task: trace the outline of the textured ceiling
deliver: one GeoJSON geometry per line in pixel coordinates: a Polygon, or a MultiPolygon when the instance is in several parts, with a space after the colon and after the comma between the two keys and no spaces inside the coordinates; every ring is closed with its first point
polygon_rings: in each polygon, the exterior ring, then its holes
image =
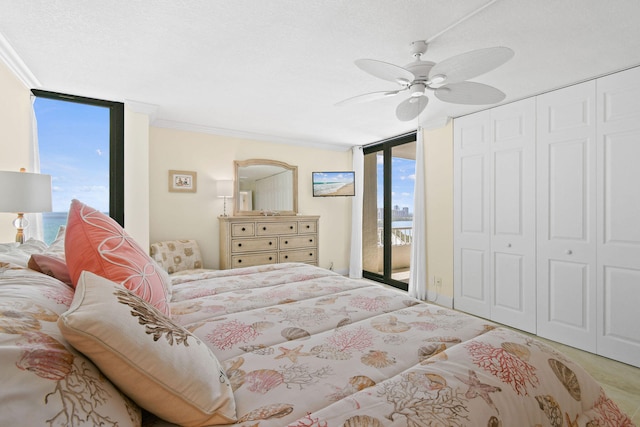
{"type": "MultiPolygon", "coordinates": [[[[414,40],[429,40],[429,50],[423,59],[436,62],[474,49],[503,45],[515,50],[515,57],[499,68],[473,80],[495,86],[507,94],[505,103],[640,64],[640,0],[321,0],[94,0],[0,0],[0,57],[31,87],[71,94],[117,101],[133,101],[155,107],[154,125],[245,137],[254,139],[342,148],[376,141],[416,129],[419,121],[401,122],[395,118],[395,107],[406,94],[369,103],[338,107],[334,103],[362,93],[398,89],[394,84],[368,75],[352,63],[359,58],[371,58],[404,66],[413,60],[408,47],[414,40]]],[[[425,126],[487,107],[450,105],[433,98],[419,119],[425,126]]]]}

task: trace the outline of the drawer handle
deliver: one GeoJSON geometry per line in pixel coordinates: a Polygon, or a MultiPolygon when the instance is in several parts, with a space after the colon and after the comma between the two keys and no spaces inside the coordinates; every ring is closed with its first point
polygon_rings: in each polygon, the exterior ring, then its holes
{"type": "Polygon", "coordinates": [[[265,227],[263,227],[263,231],[266,231],[267,228],[265,227]]]}
{"type": "Polygon", "coordinates": [[[313,256],[313,253],[309,253],[309,256],[313,256]]]}
{"type": "Polygon", "coordinates": [[[241,247],[242,245],[242,243],[238,243],[238,247],[241,247]]]}
{"type": "Polygon", "coordinates": [[[283,258],[288,259],[288,255],[284,255],[286,256],[283,258]]]}
{"type": "Polygon", "coordinates": [[[246,228],[244,227],[242,227],[241,231],[246,231],[246,228]]]}
{"type": "Polygon", "coordinates": [[[568,249],[567,251],[566,249],[566,254],[569,255],[573,254],[572,253],[572,250],[568,249]]]}
{"type": "Polygon", "coordinates": [[[240,259],[236,262],[240,263],[243,261],[240,259]]]}
{"type": "Polygon", "coordinates": [[[309,242],[312,243],[313,243],[313,239],[309,239],[309,242]]]}
{"type": "Polygon", "coordinates": [[[306,228],[309,229],[310,227],[310,225],[307,225],[306,228]]]}
{"type": "Polygon", "coordinates": [[[288,244],[288,241],[284,241],[284,244],[288,244]]]}
{"type": "Polygon", "coordinates": [[[270,256],[268,259],[271,261],[273,258],[270,256]]]}
{"type": "Polygon", "coordinates": [[[274,243],[271,241],[270,240],[268,244],[271,245],[274,243]]]}
{"type": "Polygon", "coordinates": [[[290,229],[293,229],[295,227],[291,226],[290,225],[290,229]]]}

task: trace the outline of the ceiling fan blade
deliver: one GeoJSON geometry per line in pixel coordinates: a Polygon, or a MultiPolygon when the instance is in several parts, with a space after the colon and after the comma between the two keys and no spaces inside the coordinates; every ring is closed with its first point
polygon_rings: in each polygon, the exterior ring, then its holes
{"type": "Polygon", "coordinates": [[[393,96],[402,91],[400,89],[395,91],[385,91],[373,92],[355,96],[343,100],[335,104],[335,106],[342,106],[355,104],[367,102],[385,98],[393,96]]]}
{"type": "Polygon", "coordinates": [[[446,85],[435,90],[435,94],[437,98],[443,101],[458,104],[475,105],[492,104],[500,102],[505,99],[506,95],[501,91],[494,87],[476,82],[460,82],[446,85]]]}
{"type": "Polygon", "coordinates": [[[438,75],[446,76],[445,84],[455,83],[465,81],[481,75],[498,67],[508,61],[514,56],[514,52],[510,48],[504,47],[495,47],[471,51],[447,59],[435,65],[429,72],[429,80],[438,75]]]}
{"type": "Polygon", "coordinates": [[[376,77],[403,85],[407,85],[413,81],[416,77],[411,72],[399,66],[381,61],[369,59],[360,59],[355,61],[356,66],[357,66],[364,71],[376,77]]]}
{"type": "Polygon", "coordinates": [[[409,121],[415,119],[426,107],[429,101],[428,97],[424,96],[418,97],[411,97],[400,103],[396,109],[396,115],[399,120],[404,121],[409,121]]]}

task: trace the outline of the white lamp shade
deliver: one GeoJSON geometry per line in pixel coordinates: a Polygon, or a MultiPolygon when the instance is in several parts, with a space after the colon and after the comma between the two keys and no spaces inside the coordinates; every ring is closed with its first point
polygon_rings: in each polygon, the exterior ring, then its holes
{"type": "Polygon", "coordinates": [[[21,172],[0,171],[0,212],[25,213],[51,212],[52,208],[51,185],[51,175],[21,172]]]}
{"type": "Polygon", "coordinates": [[[219,197],[232,198],[233,196],[233,180],[217,180],[216,183],[217,196],[219,197]]]}

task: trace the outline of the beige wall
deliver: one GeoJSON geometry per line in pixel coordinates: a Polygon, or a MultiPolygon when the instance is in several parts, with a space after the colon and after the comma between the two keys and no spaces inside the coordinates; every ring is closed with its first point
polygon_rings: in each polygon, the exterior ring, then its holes
{"type": "MultiPolygon", "coordinates": [[[[0,63],[0,170],[17,171],[22,167],[28,168],[29,162],[29,144],[31,120],[31,109],[30,90],[21,83],[5,65],[1,60],[0,63]]],[[[0,242],[9,242],[15,240],[16,229],[11,224],[16,215],[7,213],[0,213],[0,242]]]]}
{"type": "MultiPolygon", "coordinates": [[[[171,129],[151,127],[150,132],[149,154],[150,242],[181,238],[197,240],[203,253],[206,267],[215,268],[219,267],[219,245],[218,216],[223,213],[223,200],[218,198],[215,192],[215,181],[225,179],[232,179],[234,171],[233,161],[254,158],[274,159],[298,166],[298,202],[300,214],[320,215],[319,252],[319,266],[327,268],[333,262],[335,271],[344,272],[348,271],[350,236],[351,197],[313,198],[311,191],[311,172],[325,170],[352,170],[351,152],[302,147],[171,129]],[[197,193],[174,193],[168,191],[168,170],[197,171],[197,193]]],[[[232,212],[232,200],[227,200],[227,212],[232,212]]]]}
{"type": "Polygon", "coordinates": [[[443,303],[450,306],[453,296],[453,131],[452,120],[448,125],[439,129],[424,131],[426,196],[427,200],[427,268],[429,280],[428,288],[430,297],[434,291],[444,299],[443,303]],[[443,286],[437,290],[433,283],[434,277],[441,277],[443,286]]]}

